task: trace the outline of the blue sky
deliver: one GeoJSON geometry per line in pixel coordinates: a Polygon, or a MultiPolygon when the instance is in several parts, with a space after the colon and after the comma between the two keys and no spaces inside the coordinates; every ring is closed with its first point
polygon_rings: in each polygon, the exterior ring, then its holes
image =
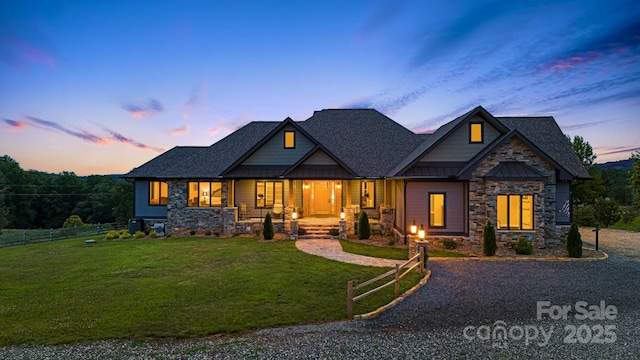
{"type": "Polygon", "coordinates": [[[594,148],[600,162],[625,159],[640,148],[640,4],[637,0],[569,1],[470,1],[448,0],[416,1],[54,1],[0,0],[0,153],[12,156],[24,168],[50,172],[73,171],[78,175],[124,173],[175,146],[195,145],[208,146],[251,120],[304,120],[316,110],[327,108],[374,107],[415,132],[429,132],[480,104],[496,116],[553,115],[566,134],[583,136],[594,148]]]}

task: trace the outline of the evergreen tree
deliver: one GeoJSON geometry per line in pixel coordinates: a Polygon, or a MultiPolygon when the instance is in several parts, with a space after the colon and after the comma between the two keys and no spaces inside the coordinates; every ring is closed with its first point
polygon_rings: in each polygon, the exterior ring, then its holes
{"type": "Polygon", "coordinates": [[[575,223],[572,224],[568,233],[567,238],[566,245],[568,253],[570,257],[580,258],[582,255],[582,243],[581,236],[578,229],[578,227],[575,223]]]}
{"type": "Polygon", "coordinates": [[[364,210],[359,214],[358,230],[357,234],[359,239],[368,239],[370,236],[370,226],[369,222],[368,217],[365,211],[364,210]]]}
{"type": "Polygon", "coordinates": [[[488,221],[484,229],[483,238],[483,253],[487,256],[491,256],[495,255],[497,248],[496,237],[495,230],[491,222],[492,221],[488,221]]]}
{"type": "Polygon", "coordinates": [[[263,227],[263,233],[264,239],[269,240],[273,239],[273,238],[275,234],[274,227],[273,225],[271,216],[269,212],[267,212],[264,222],[263,227]]]}

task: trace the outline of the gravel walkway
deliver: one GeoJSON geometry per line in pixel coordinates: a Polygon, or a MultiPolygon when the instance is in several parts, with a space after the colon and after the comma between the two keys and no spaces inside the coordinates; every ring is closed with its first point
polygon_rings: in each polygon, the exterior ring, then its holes
{"type": "Polygon", "coordinates": [[[291,358],[312,359],[322,358],[377,359],[403,358],[466,359],[490,358],[503,359],[523,358],[564,359],[640,359],[640,262],[611,253],[607,261],[569,262],[480,261],[434,262],[429,264],[432,276],[428,283],[405,301],[374,319],[262,330],[236,337],[187,340],[154,340],[147,342],[113,340],[74,345],[10,347],[0,348],[0,359],[187,359],[291,358]],[[604,301],[604,307],[616,307],[615,319],[577,320],[576,303],[581,301],[598,306],[604,301]],[[537,301],[549,301],[550,305],[571,306],[566,319],[553,320],[547,315],[537,321],[537,301]],[[508,331],[504,342],[491,333],[497,325],[504,325],[508,331]],[[547,335],[552,330],[546,342],[541,330],[547,335]],[[578,331],[570,337],[572,327],[578,331]],[[565,343],[565,338],[576,342],[565,343]]]}

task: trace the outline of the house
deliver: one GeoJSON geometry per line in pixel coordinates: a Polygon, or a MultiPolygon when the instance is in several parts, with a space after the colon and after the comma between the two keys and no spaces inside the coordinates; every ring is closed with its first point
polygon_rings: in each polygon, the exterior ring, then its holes
{"type": "Polygon", "coordinates": [[[591,178],[552,117],[495,117],[482,107],[477,107],[441,127],[432,134],[416,134],[374,109],[333,109],[317,111],[305,121],[251,122],[209,147],[175,147],[124,175],[135,186],[134,217],[153,223],[165,223],[167,231],[211,229],[225,234],[253,232],[268,211],[273,214],[277,231],[287,231],[293,213],[303,219],[332,218],[337,223],[340,212],[346,213],[347,231],[352,232],[357,213],[364,211],[377,222],[381,231],[405,238],[411,224],[420,224],[431,237],[460,237],[472,242],[480,242],[487,220],[496,225],[498,241],[510,241],[523,235],[540,244],[548,244],[562,238],[571,222],[571,181],[591,178]]]}

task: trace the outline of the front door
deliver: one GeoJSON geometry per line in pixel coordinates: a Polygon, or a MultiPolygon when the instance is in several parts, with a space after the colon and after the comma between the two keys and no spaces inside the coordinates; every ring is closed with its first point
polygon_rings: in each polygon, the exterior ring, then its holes
{"type": "Polygon", "coordinates": [[[332,186],[332,181],[314,181],[314,191],[315,215],[330,215],[334,213],[333,208],[332,186]]]}

